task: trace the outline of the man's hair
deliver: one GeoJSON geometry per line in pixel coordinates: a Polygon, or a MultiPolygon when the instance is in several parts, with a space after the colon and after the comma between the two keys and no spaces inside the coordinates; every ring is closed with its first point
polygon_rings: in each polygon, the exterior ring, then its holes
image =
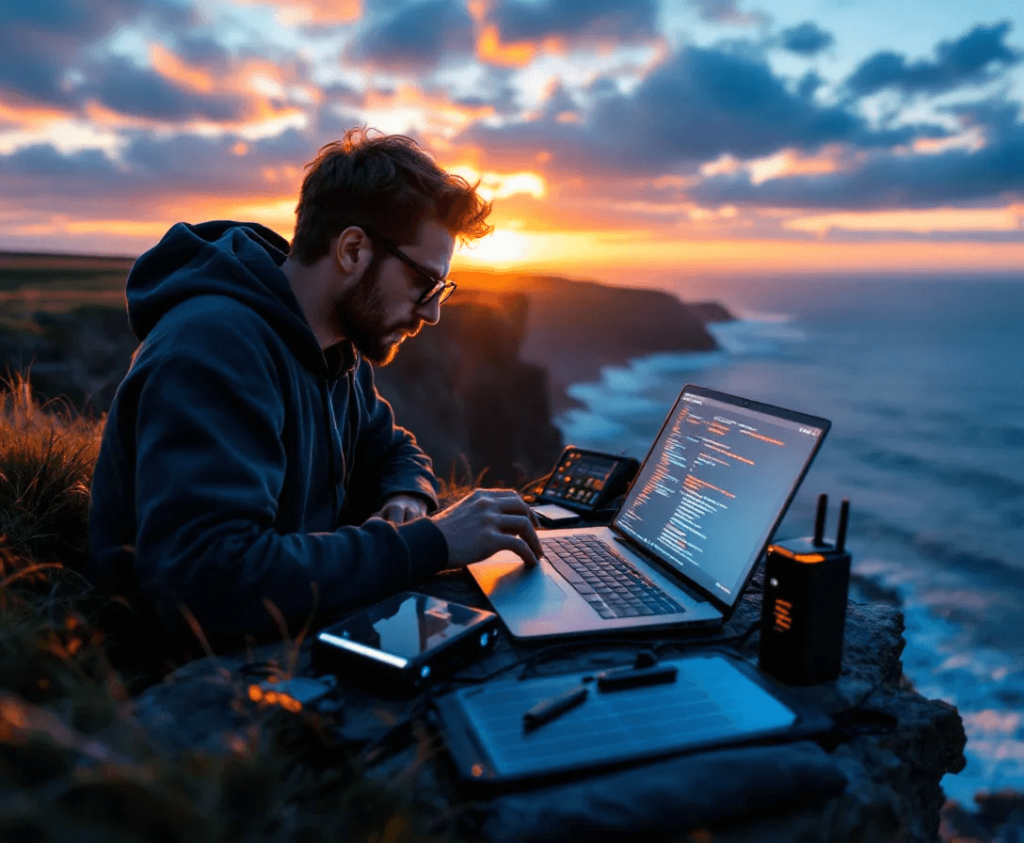
{"type": "Polygon", "coordinates": [[[435,219],[463,242],[479,239],[494,230],[486,220],[492,208],[466,179],[446,172],[411,138],[400,135],[388,135],[365,127],[350,129],[342,139],[323,146],[314,160],[307,164],[297,209],[297,222],[290,254],[303,264],[310,265],[329,253],[330,240],[350,226],[369,226],[398,244],[414,243],[422,221],[435,219]]]}

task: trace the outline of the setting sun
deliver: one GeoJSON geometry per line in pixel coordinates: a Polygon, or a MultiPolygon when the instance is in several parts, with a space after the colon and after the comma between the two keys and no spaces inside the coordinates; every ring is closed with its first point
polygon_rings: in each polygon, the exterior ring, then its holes
{"type": "Polygon", "coordinates": [[[507,230],[498,230],[472,244],[459,246],[457,254],[465,261],[473,264],[482,263],[494,266],[506,264],[525,258],[530,252],[531,240],[529,235],[507,230]]]}

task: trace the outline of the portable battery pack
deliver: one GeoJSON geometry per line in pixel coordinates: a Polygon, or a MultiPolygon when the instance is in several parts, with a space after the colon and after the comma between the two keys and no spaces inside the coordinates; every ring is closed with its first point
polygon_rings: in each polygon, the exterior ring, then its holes
{"type": "Polygon", "coordinates": [[[402,592],[321,630],[314,639],[312,655],[314,669],[319,673],[332,673],[340,679],[379,682],[414,691],[471,663],[492,649],[499,631],[498,617],[494,613],[414,592],[402,592]]]}

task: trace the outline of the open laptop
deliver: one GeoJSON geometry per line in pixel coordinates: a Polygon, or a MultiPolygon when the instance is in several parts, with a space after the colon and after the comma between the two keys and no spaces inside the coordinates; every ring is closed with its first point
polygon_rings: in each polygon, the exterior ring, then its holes
{"type": "Polygon", "coordinates": [[[718,626],[728,620],[831,425],[827,420],[687,384],[674,405],[610,526],[541,531],[545,556],[537,566],[528,566],[510,550],[469,566],[469,570],[513,636],[521,639],[692,626],[718,626]]]}

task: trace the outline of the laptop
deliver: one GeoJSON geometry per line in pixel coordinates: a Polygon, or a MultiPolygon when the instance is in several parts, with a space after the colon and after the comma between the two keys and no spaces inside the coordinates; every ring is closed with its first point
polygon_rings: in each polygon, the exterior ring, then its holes
{"type": "Polygon", "coordinates": [[[528,566],[513,551],[502,551],[468,568],[513,638],[536,639],[589,634],[721,626],[730,617],[830,427],[828,420],[688,384],[682,391],[609,526],[550,530],[539,533],[545,555],[536,566],[528,566]]]}

